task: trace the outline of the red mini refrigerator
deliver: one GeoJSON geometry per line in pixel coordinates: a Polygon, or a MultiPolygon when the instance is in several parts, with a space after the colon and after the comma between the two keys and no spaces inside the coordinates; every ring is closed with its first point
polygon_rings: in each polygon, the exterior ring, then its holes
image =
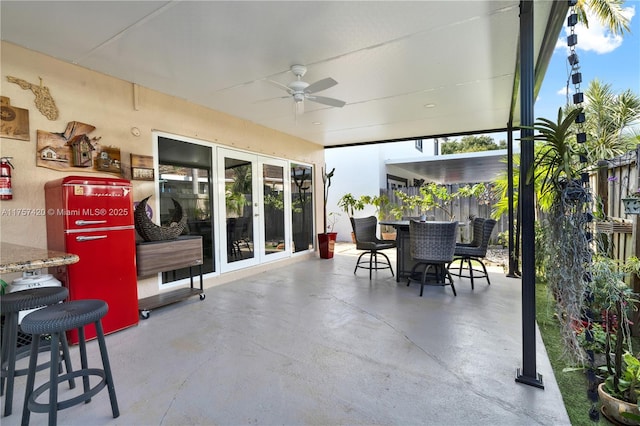
{"type": "MultiPolygon", "coordinates": [[[[68,176],[45,184],[45,197],[47,213],[47,237],[48,249],[72,253],[79,256],[79,261],[59,270],[56,275],[69,290],[69,300],[90,299],[102,299],[108,304],[108,311],[102,321],[104,333],[110,333],[138,324],[138,305],[135,251],[135,231],[133,217],[132,189],[130,181],[124,179],[76,176],[68,176]]],[[[86,339],[96,337],[95,327],[91,325],[85,328],[86,339]]],[[[70,343],[78,343],[77,331],[73,330],[67,335],[70,343]]]]}

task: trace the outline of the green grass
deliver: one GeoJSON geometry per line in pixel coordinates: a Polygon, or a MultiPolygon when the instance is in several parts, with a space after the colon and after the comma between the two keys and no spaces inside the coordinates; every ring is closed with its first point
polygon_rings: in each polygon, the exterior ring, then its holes
{"type": "Polygon", "coordinates": [[[589,417],[589,411],[592,405],[587,396],[587,380],[583,371],[562,372],[564,368],[568,367],[568,361],[563,356],[564,347],[560,333],[559,321],[554,316],[554,302],[548,293],[546,285],[542,284],[536,284],[536,316],[541,335],[546,349],[569,417],[572,425],[611,425],[601,414],[599,422],[593,422],[589,417]]]}

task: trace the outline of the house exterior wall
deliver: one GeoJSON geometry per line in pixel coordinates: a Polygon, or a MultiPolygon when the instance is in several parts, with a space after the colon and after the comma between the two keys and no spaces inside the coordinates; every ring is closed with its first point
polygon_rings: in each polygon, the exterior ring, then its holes
{"type": "MultiPolygon", "coordinates": [[[[336,148],[326,148],[325,153],[326,168],[330,171],[334,166],[336,170],[329,193],[327,204],[327,212],[338,212],[340,216],[334,227],[334,232],[338,232],[337,241],[351,241],[351,225],[348,215],[338,207],[339,199],[346,193],[351,193],[357,198],[363,195],[375,196],[379,194],[381,188],[387,188],[387,174],[409,179],[409,185],[413,179],[421,177],[395,167],[385,165],[386,160],[393,159],[415,157],[417,161],[425,157],[430,157],[434,155],[434,144],[432,140],[424,140],[422,153],[416,149],[414,141],[395,142],[336,148]]],[[[361,211],[356,213],[355,217],[364,217],[376,214],[375,208],[369,204],[361,211]]]]}
{"type": "MultiPolygon", "coordinates": [[[[316,229],[322,229],[322,182],[320,178],[320,168],[324,163],[324,151],[322,146],[219,112],[212,110],[142,87],[138,88],[137,101],[134,105],[134,84],[61,61],[2,41],[1,56],[0,94],[10,98],[11,106],[29,109],[29,141],[0,138],[0,156],[13,157],[13,200],[0,202],[1,211],[45,209],[44,183],[71,174],[36,166],[36,131],[63,132],[68,122],[75,121],[90,124],[97,128],[88,136],[101,137],[100,144],[120,148],[123,169],[129,170],[129,154],[154,155],[152,132],[157,131],[260,154],[312,164],[316,170],[316,183],[315,192],[319,198],[316,202],[316,229]],[[48,87],[59,111],[59,117],[51,122],[35,108],[33,93],[7,81],[7,76],[13,76],[36,84],[41,76],[44,86],[48,87]],[[139,136],[133,135],[132,128],[139,128],[139,136]]],[[[0,235],[3,242],[46,248],[46,217],[31,214],[19,215],[7,213],[0,216],[0,235]]],[[[156,191],[155,182],[133,181],[134,201],[156,191]]],[[[205,287],[250,274],[251,270],[206,279],[205,287]]],[[[260,271],[281,267],[283,262],[260,265],[260,271]]],[[[142,297],[158,288],[155,284],[152,289],[139,291],[142,297]]],[[[91,176],[115,177],[110,174],[90,173],[91,176]]],[[[2,277],[7,281],[14,277],[2,277]]],[[[79,175],[89,174],[73,171],[79,175]]]]}

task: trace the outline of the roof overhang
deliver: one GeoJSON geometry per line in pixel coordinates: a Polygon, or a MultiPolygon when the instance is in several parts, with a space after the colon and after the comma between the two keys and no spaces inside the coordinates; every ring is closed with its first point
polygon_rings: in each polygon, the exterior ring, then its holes
{"type": "MultiPolygon", "coordinates": [[[[520,118],[519,85],[519,0],[470,1],[309,1],[287,2],[257,1],[2,1],[0,33],[2,40],[148,88],[326,146],[347,145],[504,129],[510,124],[518,126],[520,118]],[[295,79],[289,68],[294,64],[304,64],[309,68],[303,79],[310,83],[332,76],[339,84],[317,94],[347,101],[342,109],[304,101],[305,113],[296,115],[292,98],[279,86],[295,79]]],[[[534,1],[534,55],[536,87],[540,86],[568,8],[565,1],[534,1]]]]}

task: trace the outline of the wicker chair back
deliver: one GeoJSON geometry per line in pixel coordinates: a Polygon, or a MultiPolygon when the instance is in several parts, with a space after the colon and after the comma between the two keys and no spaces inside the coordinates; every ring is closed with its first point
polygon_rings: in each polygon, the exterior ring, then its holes
{"type": "Polygon", "coordinates": [[[472,241],[467,245],[474,246],[480,246],[482,242],[484,228],[485,218],[475,217],[472,223],[472,241]]]}
{"type": "Polygon", "coordinates": [[[460,245],[456,246],[455,251],[455,256],[469,256],[473,257],[482,258],[486,256],[489,241],[494,228],[496,224],[496,220],[492,219],[485,219],[482,228],[482,238],[478,246],[466,245],[460,245]]]}
{"type": "Polygon", "coordinates": [[[420,222],[411,220],[410,225],[410,252],[413,259],[425,262],[436,263],[447,263],[453,261],[458,226],[458,222],[420,222]]]}
{"type": "Polygon", "coordinates": [[[396,240],[385,240],[377,238],[377,220],[375,216],[371,216],[364,218],[350,218],[356,242],[356,248],[360,250],[382,250],[396,247],[396,240]]]}

